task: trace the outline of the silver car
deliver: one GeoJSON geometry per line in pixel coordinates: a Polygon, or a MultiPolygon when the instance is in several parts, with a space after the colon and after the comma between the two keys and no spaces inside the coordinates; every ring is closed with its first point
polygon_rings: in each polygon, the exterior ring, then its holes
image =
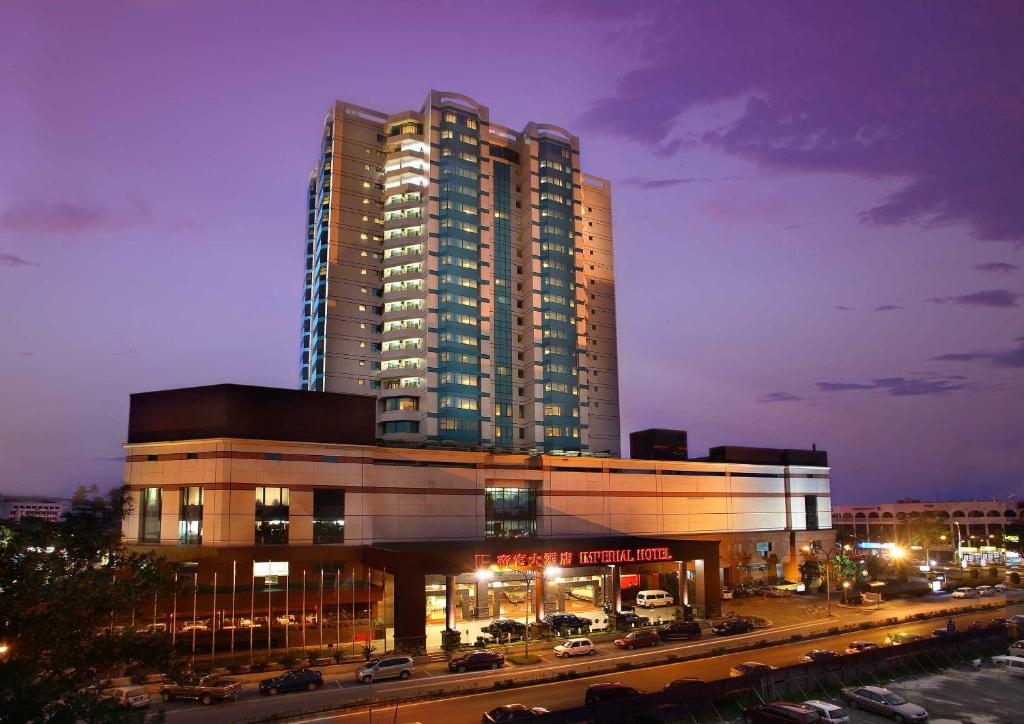
{"type": "Polygon", "coordinates": [[[412,658],[407,656],[394,656],[371,663],[356,670],[356,679],[365,684],[384,679],[400,678],[404,680],[410,677],[414,669],[414,662],[412,658]]]}
{"type": "Polygon", "coordinates": [[[803,705],[812,709],[820,715],[820,721],[824,723],[835,724],[849,724],[851,720],[846,710],[840,706],[827,702],[819,700],[809,700],[802,703],[803,705]]]}
{"type": "Polygon", "coordinates": [[[895,722],[923,722],[928,720],[928,713],[923,707],[909,702],[897,693],[885,688],[873,686],[847,687],[841,689],[840,695],[849,705],[851,709],[860,708],[892,718],[895,722]]]}

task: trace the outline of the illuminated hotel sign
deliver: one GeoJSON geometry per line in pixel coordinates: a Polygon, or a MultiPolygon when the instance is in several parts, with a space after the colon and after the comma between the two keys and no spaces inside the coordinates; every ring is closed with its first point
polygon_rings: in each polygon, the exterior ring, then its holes
{"type": "Polygon", "coordinates": [[[542,568],[551,566],[564,567],[628,563],[673,561],[673,558],[668,547],[644,547],[638,548],[545,552],[532,552],[488,554],[476,554],[475,559],[476,568],[484,568],[493,565],[503,568],[542,568]]]}

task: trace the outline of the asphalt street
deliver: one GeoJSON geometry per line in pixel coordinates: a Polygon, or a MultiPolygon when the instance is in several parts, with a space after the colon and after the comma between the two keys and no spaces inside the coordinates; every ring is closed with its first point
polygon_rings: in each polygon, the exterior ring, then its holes
{"type": "MultiPolygon", "coordinates": [[[[905,624],[810,641],[783,644],[753,651],[735,653],[617,673],[542,684],[508,691],[494,690],[428,701],[401,704],[396,711],[394,695],[399,691],[407,697],[462,685],[466,688],[492,686],[494,682],[523,674],[523,668],[511,666],[495,672],[453,674],[418,670],[411,680],[375,684],[373,688],[374,708],[372,723],[421,722],[425,724],[456,724],[479,721],[482,712],[503,704],[516,702],[555,710],[581,705],[587,686],[602,681],[618,681],[646,691],[656,691],[675,678],[696,677],[708,680],[727,676],[734,663],[757,661],[778,666],[793,663],[811,648],[831,648],[841,651],[854,639],[881,642],[887,632],[904,631],[928,634],[943,622],[934,620],[905,624]]],[[[216,722],[241,722],[272,714],[308,712],[366,699],[370,692],[368,687],[353,681],[333,680],[319,691],[280,695],[272,699],[261,695],[250,689],[244,690],[237,701],[206,707],[183,702],[166,705],[168,720],[174,724],[204,724],[216,722]]],[[[540,665],[548,671],[578,671],[599,661],[605,663],[636,662],[651,658],[652,650],[622,652],[607,644],[600,656],[571,660],[554,659],[549,650],[543,652],[544,662],[540,665]]],[[[686,655],[722,645],[722,639],[706,638],[700,642],[663,644],[655,650],[660,657],[671,651],[686,655]]],[[[352,721],[371,722],[368,708],[364,706],[341,713],[306,716],[298,720],[303,722],[352,721]]],[[[803,622],[729,638],[729,642],[758,641],[768,633],[795,632],[809,624],[803,622]]],[[[1006,612],[967,613],[957,618],[958,627],[964,628],[973,620],[986,620],[1006,612]]]]}

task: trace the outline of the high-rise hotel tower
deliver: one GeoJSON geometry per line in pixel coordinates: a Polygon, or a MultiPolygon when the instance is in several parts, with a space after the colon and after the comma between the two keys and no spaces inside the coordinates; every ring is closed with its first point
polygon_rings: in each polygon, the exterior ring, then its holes
{"type": "Polygon", "coordinates": [[[488,108],[463,95],[432,90],[421,110],[388,114],[338,101],[325,117],[319,159],[309,179],[301,377],[304,390],[377,395],[377,436],[383,440],[454,442],[483,447],[619,453],[619,419],[610,183],[581,172],[578,139],[560,127],[530,122],[520,133],[490,122],[488,108]]]}

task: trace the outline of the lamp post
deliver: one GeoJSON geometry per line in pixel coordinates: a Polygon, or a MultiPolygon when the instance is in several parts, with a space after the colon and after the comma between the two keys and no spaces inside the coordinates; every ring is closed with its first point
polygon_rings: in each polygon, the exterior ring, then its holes
{"type": "Polygon", "coordinates": [[[842,585],[843,589],[843,600],[844,606],[847,602],[847,594],[848,590],[851,586],[850,581],[844,581],[842,585]]]}
{"type": "Polygon", "coordinates": [[[803,546],[802,550],[807,554],[812,556],[816,561],[821,560],[824,564],[826,587],[827,613],[827,617],[831,617],[831,594],[830,571],[830,553],[826,550],[822,548],[819,541],[813,541],[808,545],[803,546]],[[819,552],[820,553],[824,554],[820,560],[818,556],[819,552]]]}
{"type": "MultiPolygon", "coordinates": [[[[526,629],[524,635],[524,657],[528,659],[529,655],[530,615],[531,584],[537,574],[537,570],[526,571],[513,568],[499,569],[496,565],[490,568],[476,570],[476,576],[479,581],[490,581],[496,571],[499,575],[512,574],[521,576],[526,588],[526,610],[525,617],[526,629]]],[[[556,576],[560,569],[554,566],[550,566],[540,571],[541,576],[556,576]]]]}

